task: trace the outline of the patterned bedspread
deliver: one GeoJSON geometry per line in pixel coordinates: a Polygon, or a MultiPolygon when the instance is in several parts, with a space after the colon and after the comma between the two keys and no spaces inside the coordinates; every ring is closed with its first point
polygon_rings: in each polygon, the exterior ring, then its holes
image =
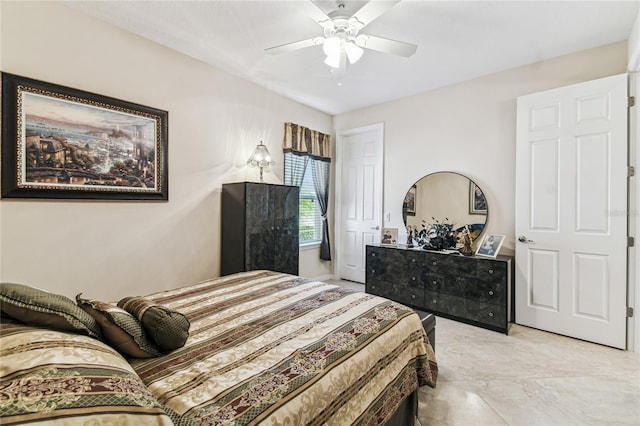
{"type": "Polygon", "coordinates": [[[418,316],[409,308],[376,296],[353,292],[325,283],[267,271],[253,271],[215,279],[193,286],[146,296],[156,302],[184,313],[191,322],[190,336],[185,347],[160,358],[131,360],[132,366],[160,403],[202,425],[232,424],[297,425],[348,425],[352,424],[375,425],[383,423],[404,399],[420,385],[435,386],[437,371],[435,357],[418,316]]]}

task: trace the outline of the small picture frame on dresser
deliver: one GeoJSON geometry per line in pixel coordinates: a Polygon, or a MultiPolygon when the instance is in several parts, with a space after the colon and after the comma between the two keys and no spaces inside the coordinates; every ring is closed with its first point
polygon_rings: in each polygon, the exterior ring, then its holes
{"type": "Polygon", "coordinates": [[[390,246],[394,247],[397,246],[398,234],[398,228],[382,228],[380,245],[385,246],[390,246]]]}
{"type": "Polygon", "coordinates": [[[476,255],[494,258],[497,256],[501,247],[505,237],[504,235],[490,234],[485,234],[480,244],[477,248],[476,255]]]}

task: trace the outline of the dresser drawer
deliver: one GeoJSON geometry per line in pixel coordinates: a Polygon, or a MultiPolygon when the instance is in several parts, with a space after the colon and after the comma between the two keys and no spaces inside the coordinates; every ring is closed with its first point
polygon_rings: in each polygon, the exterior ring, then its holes
{"type": "Polygon", "coordinates": [[[464,297],[471,291],[475,290],[477,286],[477,281],[475,277],[445,275],[443,275],[443,283],[442,287],[440,291],[443,293],[448,294],[453,296],[464,297]]]}
{"type": "Polygon", "coordinates": [[[447,302],[446,298],[441,293],[425,290],[424,295],[424,305],[425,309],[432,311],[439,312],[448,313],[447,302]]]}
{"type": "Polygon", "coordinates": [[[366,266],[366,270],[367,282],[370,278],[377,279],[382,279],[388,275],[391,276],[393,272],[389,270],[390,262],[386,258],[386,253],[383,251],[377,249],[367,248],[366,266]]]}
{"type": "Polygon", "coordinates": [[[385,297],[404,304],[418,307],[422,307],[424,302],[424,291],[421,286],[415,287],[408,286],[397,282],[381,281],[376,281],[374,282],[368,282],[365,286],[367,293],[385,297]]]}
{"type": "Polygon", "coordinates": [[[477,266],[475,259],[465,257],[457,255],[445,255],[429,253],[426,259],[425,266],[429,271],[446,275],[470,277],[475,277],[477,266]]]}
{"type": "Polygon", "coordinates": [[[463,297],[425,291],[425,309],[471,321],[496,327],[505,328],[507,323],[505,306],[468,300],[463,297]]]}
{"type": "Polygon", "coordinates": [[[366,273],[387,281],[391,281],[404,275],[403,271],[406,267],[401,254],[398,250],[382,248],[367,247],[366,258],[366,273]]]}
{"type": "Polygon", "coordinates": [[[390,284],[384,281],[376,280],[371,280],[367,279],[367,281],[365,285],[365,289],[366,293],[380,296],[390,298],[393,294],[394,289],[390,284]]]}
{"type": "Polygon", "coordinates": [[[393,299],[401,303],[416,307],[422,307],[424,304],[424,290],[408,287],[399,287],[396,292],[393,299]]]}
{"type": "Polygon", "coordinates": [[[438,293],[442,291],[444,284],[445,280],[445,276],[441,274],[429,273],[425,273],[423,279],[425,291],[426,290],[438,293]]]}
{"type": "Polygon", "coordinates": [[[466,302],[464,298],[441,293],[437,293],[429,291],[425,291],[425,309],[431,310],[445,314],[463,318],[465,318],[466,309],[465,306],[466,302]]]}
{"type": "Polygon", "coordinates": [[[507,275],[507,271],[506,264],[502,262],[479,259],[477,261],[477,276],[478,280],[495,282],[500,281],[505,281],[507,275]]]}
{"type": "Polygon", "coordinates": [[[475,302],[466,306],[465,318],[479,323],[492,325],[498,327],[505,328],[507,324],[506,311],[505,306],[480,302],[475,302]]]}
{"type": "Polygon", "coordinates": [[[473,285],[466,285],[462,294],[466,299],[494,304],[506,304],[506,286],[504,281],[498,282],[475,280],[473,285]]]}
{"type": "Polygon", "coordinates": [[[424,289],[423,279],[421,276],[421,271],[418,271],[418,273],[411,274],[411,273],[398,277],[400,283],[409,287],[424,289]]]}

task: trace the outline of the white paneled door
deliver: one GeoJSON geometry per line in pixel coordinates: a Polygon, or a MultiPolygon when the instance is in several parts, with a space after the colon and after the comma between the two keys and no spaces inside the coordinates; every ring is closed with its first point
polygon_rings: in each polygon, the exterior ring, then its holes
{"type": "Polygon", "coordinates": [[[338,135],[341,162],[339,211],[340,215],[338,265],[340,278],[365,283],[365,245],[380,243],[380,231],[382,210],[383,156],[383,128],[381,124],[343,132],[338,135]]]}
{"type": "Polygon", "coordinates": [[[623,349],[626,345],[627,229],[627,75],[623,74],[517,98],[516,186],[516,323],[623,349]]]}

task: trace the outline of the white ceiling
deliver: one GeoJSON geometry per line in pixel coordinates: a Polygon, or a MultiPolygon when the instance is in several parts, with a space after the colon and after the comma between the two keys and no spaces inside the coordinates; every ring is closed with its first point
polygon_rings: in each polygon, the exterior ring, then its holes
{"type": "MultiPolygon", "coordinates": [[[[275,56],[265,54],[264,48],[323,35],[322,28],[309,17],[302,2],[311,0],[211,1],[62,1],[68,6],[169,47],[295,100],[330,114],[337,114],[403,97],[462,81],[574,52],[627,39],[638,13],[640,1],[447,1],[403,0],[363,29],[362,33],[418,44],[417,52],[409,59],[367,50],[359,63],[349,65],[340,86],[325,63],[321,45],[275,56]]],[[[334,0],[320,0],[315,3],[327,13],[338,8],[334,0]]],[[[365,2],[346,2],[348,16],[365,2]]]]}

